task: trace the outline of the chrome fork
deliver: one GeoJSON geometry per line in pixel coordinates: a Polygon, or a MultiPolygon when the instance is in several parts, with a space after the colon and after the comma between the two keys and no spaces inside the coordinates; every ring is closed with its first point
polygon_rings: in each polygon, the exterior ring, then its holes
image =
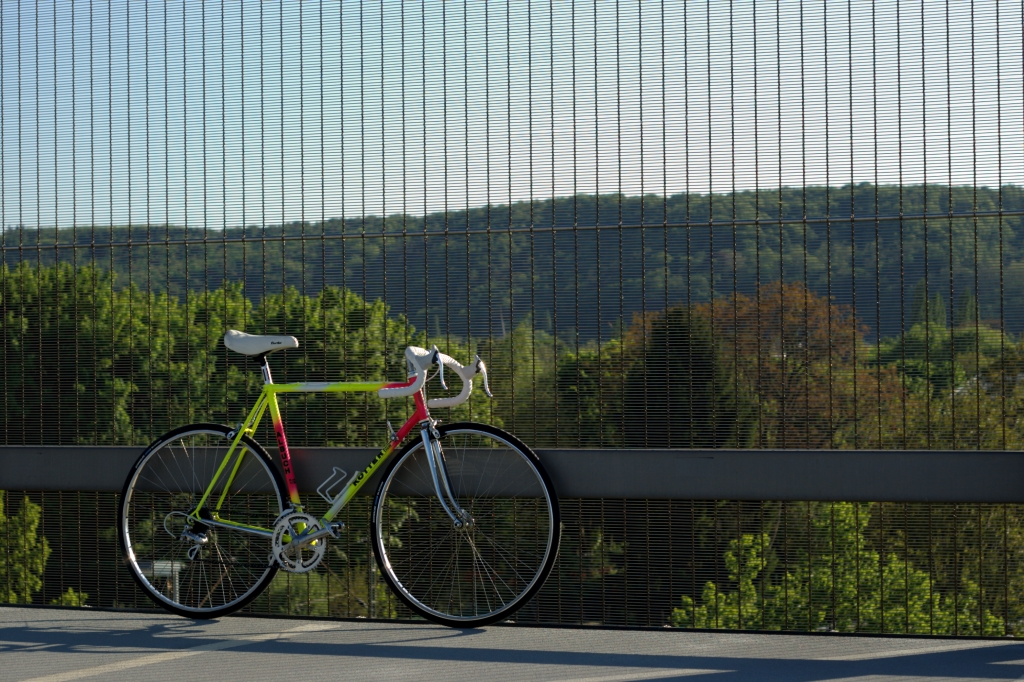
{"type": "Polygon", "coordinates": [[[431,431],[435,431],[432,425],[430,428],[421,428],[421,437],[428,460],[432,481],[436,495],[442,508],[452,521],[455,528],[459,529],[472,526],[473,520],[469,513],[459,506],[451,490],[450,478],[441,451],[439,441],[434,441],[431,431]]]}

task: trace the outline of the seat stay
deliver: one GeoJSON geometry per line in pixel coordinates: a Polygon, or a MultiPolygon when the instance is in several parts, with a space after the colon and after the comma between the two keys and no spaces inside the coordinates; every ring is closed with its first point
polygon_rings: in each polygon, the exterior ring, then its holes
{"type": "MultiPolygon", "coordinates": [[[[243,436],[253,431],[266,407],[266,399],[265,392],[261,392],[260,396],[244,422],[236,429],[231,445],[199,501],[191,513],[192,518],[199,519],[199,511],[207,502],[220,478],[223,474],[240,443],[243,436]]],[[[232,472],[231,477],[225,485],[217,504],[215,510],[219,510],[226,498],[226,494],[240,466],[241,457],[240,455],[232,472]]]]}
{"type": "Polygon", "coordinates": [[[239,452],[234,466],[228,479],[225,484],[214,510],[219,512],[226,498],[228,492],[240,469],[246,449],[238,447],[243,436],[253,433],[267,407],[266,391],[261,391],[260,396],[247,417],[237,428],[229,452],[228,457],[237,447],[239,452]]]}
{"type": "Polygon", "coordinates": [[[219,498],[215,507],[215,511],[219,512],[236,477],[241,467],[244,456],[246,451],[244,447],[239,447],[236,445],[231,449],[237,449],[238,454],[235,459],[235,463],[227,480],[226,480],[219,498]]]}

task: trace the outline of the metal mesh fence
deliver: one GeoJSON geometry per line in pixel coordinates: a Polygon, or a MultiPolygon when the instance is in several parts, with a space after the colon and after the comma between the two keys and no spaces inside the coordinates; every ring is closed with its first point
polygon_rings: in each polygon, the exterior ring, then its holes
{"type": "MultiPolygon", "coordinates": [[[[564,499],[561,555],[542,591],[512,618],[519,623],[689,627],[732,629],[997,636],[1019,635],[1024,611],[1021,586],[1021,507],[1017,505],[695,501],[564,499]]],[[[10,602],[122,608],[157,608],[136,588],[117,547],[115,523],[117,496],[110,493],[9,491],[6,519],[0,533],[6,556],[0,576],[10,602]]],[[[295,575],[279,573],[266,592],[244,610],[264,614],[346,617],[411,618],[409,611],[391,594],[373,562],[367,541],[370,498],[356,498],[343,514],[347,529],[341,540],[331,541],[325,561],[314,573],[295,575]]]]}
{"type": "MultiPolygon", "coordinates": [[[[201,418],[235,421],[256,390],[251,363],[229,355],[219,340],[226,328],[295,334],[304,350],[275,360],[277,376],[288,378],[400,378],[402,345],[436,343],[457,356],[479,351],[493,368],[498,400],[470,404],[472,414],[502,424],[532,444],[557,446],[1007,448],[1018,445],[1022,264],[1022,7],[1010,2],[600,2],[325,2],[3,3],[0,12],[0,193],[4,443],[141,443],[179,423],[201,418]]],[[[293,400],[287,415],[295,443],[377,443],[384,409],[368,398],[293,400]]]]}
{"type": "MultiPolygon", "coordinates": [[[[220,343],[226,329],[296,335],[303,348],[271,359],[277,380],[400,379],[403,346],[435,344],[460,359],[479,352],[491,370],[495,401],[480,396],[440,417],[488,420],[537,447],[1015,449],[1023,443],[1024,297],[1024,8],[1021,3],[835,0],[816,2],[330,2],[2,2],[0,8],[0,436],[4,444],[144,444],[171,427],[198,420],[236,423],[260,390],[257,367],[220,343]]],[[[556,571],[520,621],[874,632],[1014,635],[1020,627],[1020,511],[1016,506],[565,499],[565,541],[556,571]]],[[[114,495],[96,492],[10,493],[3,515],[5,601],[145,607],[117,556],[114,495]]],[[[365,546],[365,500],[357,499],[347,518],[350,531],[317,574],[281,578],[251,609],[316,615],[401,617],[404,613],[377,577],[365,546]]],[[[295,445],[369,445],[384,440],[386,418],[402,420],[408,406],[349,394],[285,400],[287,430],[295,445]]]]}

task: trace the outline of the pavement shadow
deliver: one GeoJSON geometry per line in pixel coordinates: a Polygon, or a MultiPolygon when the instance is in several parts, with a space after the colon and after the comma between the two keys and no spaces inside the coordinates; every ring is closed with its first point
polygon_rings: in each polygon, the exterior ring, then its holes
{"type": "MultiPolygon", "coordinates": [[[[117,614],[92,613],[89,618],[34,617],[0,626],[0,653],[34,651],[108,653],[119,656],[189,648],[229,640],[243,639],[247,634],[276,633],[283,638],[239,643],[231,651],[253,651],[280,656],[380,659],[382,668],[398,660],[461,663],[572,666],[597,669],[620,668],[643,670],[643,679],[683,679],[682,671],[707,670],[708,674],[685,674],[687,680],[706,678],[720,680],[744,679],[806,681],[856,677],[932,676],[945,678],[1018,679],[1024,674],[1024,642],[995,645],[980,642],[977,647],[952,651],[879,651],[880,658],[864,660],[815,660],[800,657],[800,645],[788,638],[786,646],[794,655],[777,657],[782,649],[772,649],[770,635],[737,634],[732,655],[658,654],[625,651],[614,653],[560,650],[543,642],[561,643],[563,636],[529,637],[528,648],[513,648],[518,633],[516,628],[469,629],[461,630],[429,625],[354,625],[350,622],[338,622],[338,631],[350,639],[355,627],[363,642],[331,641],[331,621],[314,621],[326,628],[296,633],[294,621],[278,621],[243,632],[217,623],[179,619],[122,618],[117,614]],[[743,652],[744,648],[772,652],[771,656],[743,652]],[[377,631],[389,636],[375,643],[371,636],[377,631]],[[501,646],[503,639],[509,642],[509,648],[501,646]]],[[[650,633],[679,638],[679,649],[691,648],[693,633],[650,633]]],[[[807,637],[808,656],[822,655],[824,639],[807,637]]],[[[723,633],[714,648],[729,646],[729,634],[723,633]]],[[[573,639],[583,638],[582,631],[574,631],[573,639]]]]}

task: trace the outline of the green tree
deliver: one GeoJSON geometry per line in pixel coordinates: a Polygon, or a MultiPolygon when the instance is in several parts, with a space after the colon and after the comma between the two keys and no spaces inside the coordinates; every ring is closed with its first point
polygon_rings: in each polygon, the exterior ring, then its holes
{"type": "Polygon", "coordinates": [[[977,298],[972,291],[966,290],[961,292],[957,302],[954,317],[954,326],[958,327],[971,326],[976,324],[978,311],[977,304],[977,298]]]}
{"type": "Polygon", "coordinates": [[[328,590],[328,578],[323,572],[313,571],[302,574],[289,574],[279,570],[264,593],[260,595],[254,607],[255,611],[268,611],[277,614],[315,616],[325,617],[330,615],[330,596],[328,590]]]}
{"type": "Polygon", "coordinates": [[[90,594],[83,592],[77,592],[69,586],[66,591],[57,598],[50,601],[51,605],[74,607],[80,607],[85,606],[90,594]]]}
{"type": "MultiPolygon", "coordinates": [[[[236,424],[258,394],[261,380],[256,362],[223,348],[223,332],[232,327],[255,333],[288,333],[298,336],[303,346],[297,351],[277,354],[270,359],[276,381],[315,380],[399,380],[405,376],[404,347],[426,341],[402,316],[391,316],[383,301],[370,302],[345,289],[327,286],[311,298],[290,287],[253,305],[245,296],[241,285],[233,284],[182,298],[144,291],[133,285],[120,288],[112,275],[91,267],[75,269],[66,264],[33,268],[24,263],[12,268],[0,266],[0,356],[7,365],[22,368],[7,374],[1,388],[3,433],[7,443],[76,443],[141,444],[176,425],[207,420],[236,424]]],[[[387,403],[370,394],[311,395],[285,399],[289,431],[295,444],[378,444],[384,439],[386,415],[407,413],[394,401],[387,403]]]]}
{"type": "Polygon", "coordinates": [[[729,583],[706,582],[699,603],[684,595],[680,608],[673,609],[672,625],[711,628],[795,629],[931,634],[954,633],[954,620],[958,620],[958,634],[1001,634],[1001,621],[988,613],[985,622],[991,629],[980,632],[977,618],[979,593],[978,584],[967,575],[959,580],[957,600],[936,590],[930,575],[894,552],[878,552],[865,537],[871,515],[867,503],[811,503],[809,537],[805,542],[779,547],[769,534],[745,534],[731,541],[723,556],[729,583]],[[827,550],[817,555],[808,552],[807,545],[823,548],[827,550]]]}
{"type": "Polygon", "coordinates": [[[585,344],[577,350],[566,350],[559,354],[552,380],[557,392],[558,410],[546,413],[547,419],[557,421],[557,444],[586,448],[601,447],[621,447],[623,443],[623,396],[625,369],[628,365],[627,350],[620,339],[611,339],[602,344],[593,343],[585,344]]]}
{"type": "Polygon", "coordinates": [[[735,376],[736,367],[714,335],[710,321],[700,312],[684,307],[673,307],[634,326],[628,339],[636,359],[631,362],[626,372],[623,406],[624,442],[627,447],[749,447],[756,432],[756,398],[748,394],[735,376]]]}
{"type": "MultiPolygon", "coordinates": [[[[289,287],[281,294],[267,296],[253,311],[249,329],[255,333],[291,334],[300,339],[300,350],[271,355],[271,366],[275,382],[312,381],[352,381],[399,380],[407,376],[403,350],[410,344],[422,345],[426,340],[401,316],[391,317],[387,306],[381,300],[370,302],[345,289],[328,287],[314,297],[303,296],[298,290],[289,287]]],[[[285,396],[283,403],[285,423],[291,440],[297,444],[378,445],[386,440],[385,420],[393,414],[405,416],[400,401],[384,401],[371,393],[314,394],[285,396]]],[[[259,390],[259,376],[254,362],[223,350],[224,360],[255,383],[248,388],[248,399],[235,400],[228,417],[232,421],[240,420],[259,390]]]]}
{"type": "Polygon", "coordinates": [[[912,294],[911,309],[911,325],[926,324],[942,329],[947,327],[947,306],[941,293],[937,292],[930,298],[925,280],[921,279],[915,286],[912,294]]]}
{"type": "Polygon", "coordinates": [[[31,603],[34,595],[42,588],[44,570],[51,551],[48,540],[39,533],[41,518],[41,508],[26,497],[22,500],[18,513],[11,515],[5,512],[6,492],[0,490],[0,556],[5,557],[5,564],[0,571],[0,598],[6,603],[31,603]]]}

